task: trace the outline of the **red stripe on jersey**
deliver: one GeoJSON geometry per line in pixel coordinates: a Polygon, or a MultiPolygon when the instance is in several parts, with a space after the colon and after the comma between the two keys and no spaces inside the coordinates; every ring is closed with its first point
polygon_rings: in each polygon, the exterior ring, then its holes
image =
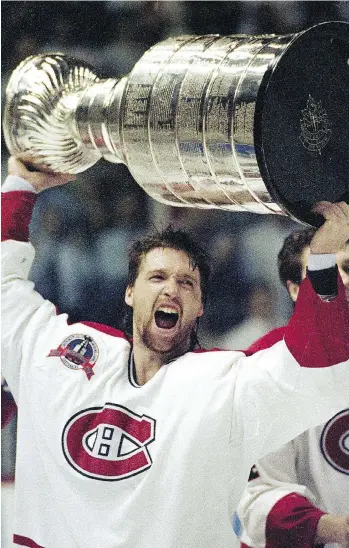
{"type": "Polygon", "coordinates": [[[249,346],[246,352],[249,356],[250,355],[264,349],[268,348],[272,346],[278,342],[283,339],[285,333],[286,327],[282,326],[274,329],[265,335],[258,339],[249,346]]]}
{"type": "Polygon", "coordinates": [[[37,197],[35,193],[24,191],[12,191],[2,193],[1,236],[2,241],[10,239],[25,242],[29,241],[29,224],[31,219],[32,213],[37,197]]]}
{"type": "Polygon", "coordinates": [[[217,352],[224,351],[224,349],[216,348],[206,349],[202,348],[192,349],[193,354],[194,353],[200,353],[213,352],[217,352]]]}
{"type": "Polygon", "coordinates": [[[46,548],[41,545],[38,544],[31,539],[30,538],[15,534],[14,533],[13,539],[16,544],[21,546],[25,546],[31,548],[46,548]]]}
{"type": "Polygon", "coordinates": [[[304,497],[296,493],[291,493],[280,499],[271,510],[268,515],[266,525],[266,543],[265,548],[278,548],[281,546],[284,548],[294,548],[295,545],[298,548],[313,548],[317,525],[320,518],[325,513],[314,506],[304,497]]]}
{"type": "Polygon", "coordinates": [[[304,367],[326,367],[349,360],[349,309],[345,294],[345,289],[340,275],[338,275],[338,296],[329,302],[323,301],[313,290],[310,280],[306,278],[301,285],[294,312],[285,331],[285,342],[291,353],[300,365],[304,367]]]}
{"type": "Polygon", "coordinates": [[[123,331],[117,329],[104,324],[102,324],[97,322],[81,321],[82,322],[77,322],[90,327],[99,331],[115,337],[122,338],[130,342],[126,335],[123,331]]]}

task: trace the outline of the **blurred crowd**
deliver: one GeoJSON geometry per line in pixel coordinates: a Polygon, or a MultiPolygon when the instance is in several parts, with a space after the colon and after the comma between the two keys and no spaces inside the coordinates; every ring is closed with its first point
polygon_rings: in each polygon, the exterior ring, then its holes
{"type": "MultiPolygon", "coordinates": [[[[31,234],[37,253],[31,276],[41,294],[54,302],[59,309],[69,313],[72,321],[82,319],[104,323],[116,327],[122,327],[123,295],[127,272],[127,250],[131,241],[152,226],[162,227],[170,222],[175,226],[184,227],[200,241],[205,242],[214,266],[207,312],[201,323],[198,338],[203,346],[220,346],[243,348],[271,329],[286,322],[291,312],[288,294],[279,281],[275,260],[285,237],[299,225],[286,217],[207,210],[173,208],[156,203],[148,197],[133,179],[125,166],[101,160],[93,167],[78,176],[78,180],[64,187],[47,191],[40,196],[31,228],[31,234]]],[[[258,34],[265,33],[286,34],[300,31],[322,21],[335,20],[349,21],[349,2],[305,1],[294,2],[232,1],[82,1],[46,2],[2,1],[2,102],[9,76],[18,63],[30,55],[45,52],[62,51],[90,63],[101,77],[115,77],[127,74],[145,51],[162,39],[181,34],[258,34]]],[[[10,476],[13,469],[13,451],[5,443],[4,452],[12,457],[3,459],[3,475],[10,476]]],[[[5,175],[8,152],[2,140],[2,177],[5,175]]]]}

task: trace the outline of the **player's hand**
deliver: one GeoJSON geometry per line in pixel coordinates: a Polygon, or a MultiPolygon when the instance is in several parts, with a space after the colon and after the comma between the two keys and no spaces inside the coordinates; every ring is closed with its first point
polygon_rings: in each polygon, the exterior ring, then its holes
{"type": "Polygon", "coordinates": [[[40,192],[46,189],[65,184],[70,181],[75,180],[76,176],[71,174],[55,173],[50,170],[47,165],[38,163],[35,158],[27,153],[19,153],[18,155],[10,157],[8,161],[8,174],[22,177],[34,187],[37,192],[40,192]]]}
{"type": "Polygon", "coordinates": [[[315,213],[321,214],[325,219],[324,223],[316,232],[310,244],[310,251],[315,254],[336,253],[342,248],[349,239],[349,205],[345,202],[332,203],[324,201],[321,201],[311,210],[315,213]]]}
{"type": "Polygon", "coordinates": [[[333,515],[325,514],[320,519],[317,526],[315,540],[315,544],[337,543],[343,548],[349,548],[349,515],[333,515]]]}

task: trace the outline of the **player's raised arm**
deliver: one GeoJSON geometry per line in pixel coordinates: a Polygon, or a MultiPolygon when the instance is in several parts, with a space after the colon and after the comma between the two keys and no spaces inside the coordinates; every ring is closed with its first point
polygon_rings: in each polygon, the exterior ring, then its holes
{"type": "Polygon", "coordinates": [[[2,187],[2,320],[3,324],[2,359],[3,366],[6,370],[6,378],[16,399],[17,398],[18,368],[21,359],[23,340],[23,335],[34,315],[39,318],[38,310],[42,311],[41,321],[45,324],[49,317],[55,315],[55,307],[43,299],[34,289],[34,284],[27,279],[34,256],[34,249],[29,240],[29,225],[36,200],[37,193],[45,189],[64,184],[76,178],[72,174],[57,174],[45,171],[38,171],[33,165],[31,157],[23,153],[17,157],[11,156],[8,162],[8,175],[2,187]]]}
{"type": "Polygon", "coordinates": [[[349,238],[349,205],[341,204],[324,204],[325,223],[313,238],[311,252],[308,259],[308,270],[306,279],[302,282],[293,316],[285,330],[284,339],[267,350],[262,350],[249,358],[243,358],[235,390],[235,407],[242,418],[244,431],[250,431],[251,444],[248,451],[251,455],[255,454],[257,459],[276,449],[308,428],[313,427],[328,419],[348,404],[349,378],[348,372],[349,354],[349,314],[343,282],[338,274],[335,255],[349,238]]]}
{"type": "Polygon", "coordinates": [[[313,209],[324,216],[325,221],[321,228],[317,230],[310,244],[310,253],[308,259],[307,278],[302,282],[294,313],[290,321],[285,334],[285,340],[288,347],[301,366],[318,367],[330,365],[348,360],[349,354],[349,315],[345,297],[345,291],[342,280],[338,273],[335,254],[343,248],[349,239],[349,205],[344,202],[334,204],[327,202],[322,202],[313,209]],[[312,312],[308,311],[309,306],[313,307],[312,312]],[[331,307],[329,301],[333,301],[331,307]]]}

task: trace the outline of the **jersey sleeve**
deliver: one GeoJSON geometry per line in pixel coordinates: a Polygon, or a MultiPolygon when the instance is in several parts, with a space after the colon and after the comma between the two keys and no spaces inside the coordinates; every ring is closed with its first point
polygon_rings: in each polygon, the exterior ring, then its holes
{"type": "Polygon", "coordinates": [[[297,446],[296,441],[291,441],[278,450],[259,460],[255,467],[255,477],[249,481],[236,511],[236,520],[240,526],[237,532],[243,545],[253,548],[277,548],[281,546],[285,548],[312,548],[316,531],[317,523],[324,512],[315,506],[316,497],[305,485],[299,484],[296,470],[297,454],[297,446]]]}
{"type": "Polygon", "coordinates": [[[52,327],[52,322],[66,322],[66,314],[58,318],[53,304],[45,300],[35,291],[34,284],[27,279],[35,255],[34,248],[28,240],[29,236],[29,224],[36,199],[36,194],[26,191],[9,191],[2,194],[2,317],[2,366],[3,374],[16,401],[17,401],[20,378],[20,369],[23,353],[30,356],[41,337],[45,337],[46,330],[52,327]]]}
{"type": "Polygon", "coordinates": [[[340,275],[337,273],[338,296],[329,301],[322,299],[315,292],[308,277],[302,282],[293,314],[286,328],[284,337],[287,347],[301,366],[316,368],[327,367],[349,360],[349,310],[345,294],[345,289],[340,275]]]}

